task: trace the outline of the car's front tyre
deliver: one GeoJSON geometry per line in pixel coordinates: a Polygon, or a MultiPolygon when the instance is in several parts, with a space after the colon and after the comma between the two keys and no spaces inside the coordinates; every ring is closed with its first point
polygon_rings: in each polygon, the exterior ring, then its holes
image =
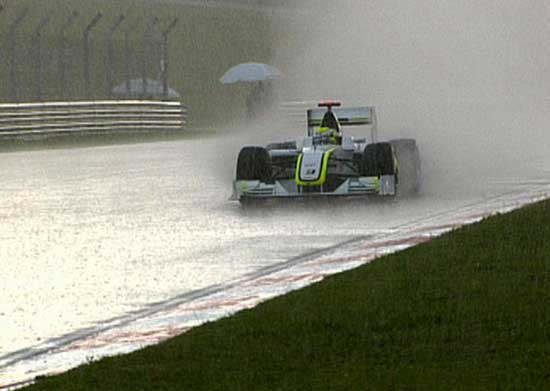
{"type": "Polygon", "coordinates": [[[361,171],[362,175],[371,177],[375,176],[379,177],[383,175],[395,175],[395,160],[391,144],[387,142],[381,142],[379,143],[373,143],[367,145],[363,153],[361,161],[361,171]]]}
{"type": "Polygon", "coordinates": [[[273,173],[271,157],[267,149],[260,147],[243,147],[238,156],[236,172],[236,180],[258,180],[265,183],[271,182],[273,173]]]}

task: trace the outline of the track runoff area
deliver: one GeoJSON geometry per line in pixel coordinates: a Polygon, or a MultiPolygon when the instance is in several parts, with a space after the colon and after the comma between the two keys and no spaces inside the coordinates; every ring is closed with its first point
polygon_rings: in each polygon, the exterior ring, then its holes
{"type": "Polygon", "coordinates": [[[255,306],[262,302],[322,280],[328,276],[361,266],[387,254],[393,253],[430,240],[450,231],[500,213],[505,213],[550,198],[550,183],[543,181],[529,182],[529,189],[520,189],[496,196],[485,201],[468,205],[397,226],[384,232],[356,238],[327,249],[299,256],[284,262],[269,266],[231,281],[180,295],[164,302],[154,304],[141,311],[106,321],[96,326],[54,339],[32,350],[5,356],[0,364],[0,371],[4,373],[0,389],[12,389],[32,382],[36,377],[63,372],[94,359],[131,352],[181,334],[192,328],[255,306]]]}

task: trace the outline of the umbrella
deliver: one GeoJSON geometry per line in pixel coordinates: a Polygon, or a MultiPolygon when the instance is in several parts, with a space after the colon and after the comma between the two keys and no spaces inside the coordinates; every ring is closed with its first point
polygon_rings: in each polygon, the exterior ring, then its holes
{"type": "MultiPolygon", "coordinates": [[[[143,78],[133,79],[129,81],[129,90],[126,82],[114,87],[112,91],[114,95],[130,97],[138,97],[142,96],[144,91],[143,86],[143,78]]],[[[155,97],[164,97],[163,92],[163,85],[159,80],[146,79],[145,87],[147,95],[155,97]]],[[[173,99],[180,98],[181,95],[175,90],[169,87],[168,92],[168,97],[173,99]]]]}
{"type": "Polygon", "coordinates": [[[273,80],[281,77],[282,73],[276,68],[267,64],[259,63],[243,63],[232,67],[220,78],[220,82],[224,84],[229,84],[239,82],[255,82],[269,80],[273,80]]]}

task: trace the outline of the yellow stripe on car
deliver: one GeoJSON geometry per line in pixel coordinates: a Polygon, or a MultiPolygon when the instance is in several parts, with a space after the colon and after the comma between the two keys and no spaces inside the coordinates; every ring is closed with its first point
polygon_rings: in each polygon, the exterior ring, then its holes
{"type": "Polygon", "coordinates": [[[328,174],[328,165],[330,158],[331,154],[337,149],[333,148],[326,151],[323,156],[323,160],[322,164],[321,173],[318,180],[314,181],[303,181],[300,176],[301,165],[303,157],[303,153],[300,154],[297,161],[296,173],[295,180],[298,185],[303,186],[318,186],[323,185],[326,181],[328,174]]]}

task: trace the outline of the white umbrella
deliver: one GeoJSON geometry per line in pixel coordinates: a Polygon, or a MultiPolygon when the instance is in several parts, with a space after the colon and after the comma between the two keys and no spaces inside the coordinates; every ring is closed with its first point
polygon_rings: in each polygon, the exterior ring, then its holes
{"type": "Polygon", "coordinates": [[[220,82],[224,84],[230,84],[238,82],[255,82],[278,79],[282,76],[282,73],[276,68],[270,65],[261,63],[254,63],[250,62],[236,65],[231,68],[220,78],[220,82]]]}

